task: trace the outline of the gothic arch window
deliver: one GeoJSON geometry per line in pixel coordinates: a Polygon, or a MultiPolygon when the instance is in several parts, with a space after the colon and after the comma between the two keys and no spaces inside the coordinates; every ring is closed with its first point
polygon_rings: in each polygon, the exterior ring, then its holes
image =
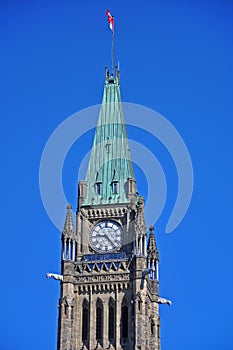
{"type": "Polygon", "coordinates": [[[122,329],[122,337],[123,339],[127,339],[128,337],[128,328],[129,314],[129,310],[128,305],[125,299],[122,304],[121,316],[122,322],[121,321],[122,329]]]}
{"type": "Polygon", "coordinates": [[[113,299],[111,298],[110,297],[108,308],[109,319],[108,322],[108,337],[110,341],[114,340],[115,338],[115,303],[113,299]]]}
{"type": "Polygon", "coordinates": [[[98,298],[96,305],[96,340],[100,342],[102,342],[103,338],[103,304],[101,300],[101,299],[98,298]]]}
{"type": "Polygon", "coordinates": [[[88,302],[85,298],[82,305],[82,341],[85,342],[88,340],[89,321],[89,307],[88,302]]]}

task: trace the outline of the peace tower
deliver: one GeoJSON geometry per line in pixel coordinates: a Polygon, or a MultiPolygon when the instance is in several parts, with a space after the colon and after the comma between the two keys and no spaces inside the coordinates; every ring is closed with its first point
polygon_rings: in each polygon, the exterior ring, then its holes
{"type": "Polygon", "coordinates": [[[159,260],[153,226],[150,227],[148,238],[144,217],[144,198],[137,193],[136,185],[124,120],[120,94],[120,71],[116,68],[116,73],[111,75],[106,68],[103,98],[100,110],[87,172],[85,180],[78,182],[78,202],[76,214],[76,227],[73,222],[71,206],[67,205],[67,213],[62,238],[61,284],[59,306],[58,341],[58,350],[110,349],[141,350],[160,350],[160,330],[159,303],[170,302],[158,296],[158,264],[159,260]]]}

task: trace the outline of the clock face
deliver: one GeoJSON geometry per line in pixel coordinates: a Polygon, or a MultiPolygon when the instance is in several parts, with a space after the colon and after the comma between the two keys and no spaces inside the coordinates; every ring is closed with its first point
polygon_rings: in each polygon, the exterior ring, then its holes
{"type": "Polygon", "coordinates": [[[93,249],[98,252],[104,253],[105,252],[112,252],[116,250],[120,247],[122,240],[122,232],[121,228],[119,224],[115,222],[110,220],[106,220],[99,223],[93,228],[90,234],[90,244],[93,249]]]}

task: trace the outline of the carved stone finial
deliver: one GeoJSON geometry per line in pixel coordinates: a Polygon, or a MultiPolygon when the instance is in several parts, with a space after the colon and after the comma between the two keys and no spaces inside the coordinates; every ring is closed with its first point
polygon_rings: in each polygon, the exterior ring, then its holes
{"type": "Polygon", "coordinates": [[[149,229],[151,233],[154,232],[154,226],[152,225],[150,225],[149,229]]]}
{"type": "Polygon", "coordinates": [[[71,212],[72,207],[71,204],[68,204],[67,207],[67,212],[64,226],[63,231],[63,235],[72,236],[73,236],[75,231],[74,230],[74,225],[72,215],[72,210],[71,212]]]}
{"type": "Polygon", "coordinates": [[[158,252],[156,243],[155,239],[154,230],[154,226],[151,225],[149,228],[150,232],[148,244],[147,249],[148,258],[149,257],[158,259],[158,252]]]}

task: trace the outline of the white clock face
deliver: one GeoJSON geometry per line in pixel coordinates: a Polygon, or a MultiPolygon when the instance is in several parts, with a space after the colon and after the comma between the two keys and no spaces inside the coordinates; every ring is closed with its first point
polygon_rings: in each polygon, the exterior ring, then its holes
{"type": "Polygon", "coordinates": [[[94,227],[90,234],[90,244],[93,249],[98,252],[104,253],[105,252],[112,252],[116,250],[121,246],[122,238],[122,231],[120,227],[120,225],[115,222],[110,220],[106,220],[99,223],[94,227]]]}

